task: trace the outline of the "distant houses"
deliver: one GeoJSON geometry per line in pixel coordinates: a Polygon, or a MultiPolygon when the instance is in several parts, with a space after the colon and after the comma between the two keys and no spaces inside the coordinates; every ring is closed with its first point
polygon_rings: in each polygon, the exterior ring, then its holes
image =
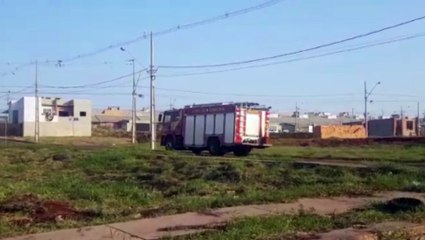
{"type": "MultiPolygon", "coordinates": [[[[111,106],[104,109],[92,109],[91,101],[82,99],[71,99],[67,100],[59,98],[39,97],[39,132],[41,137],[92,136],[92,129],[106,129],[114,131],[131,132],[132,126],[132,110],[122,109],[117,106],[111,106]]],[[[312,135],[316,127],[316,134],[319,126],[341,126],[345,125],[358,126],[364,126],[363,116],[353,116],[346,112],[335,115],[323,112],[310,112],[306,113],[294,112],[293,114],[283,115],[275,113],[270,114],[269,133],[308,133],[312,135]]],[[[0,118],[0,135],[31,137],[35,135],[36,117],[36,97],[25,97],[8,103],[8,108],[0,118]]],[[[425,122],[417,119],[393,115],[393,116],[369,120],[368,137],[412,137],[425,135],[425,122]]],[[[136,131],[140,133],[148,133],[150,129],[150,112],[143,110],[138,110],[136,114],[136,131]]],[[[363,136],[354,128],[345,127],[320,128],[320,136],[337,136],[330,131],[335,128],[339,135],[349,135],[352,130],[354,135],[348,137],[358,137],[363,136]]]]}
{"type": "Polygon", "coordinates": [[[335,115],[323,113],[317,113],[295,114],[295,113],[290,116],[288,115],[279,115],[275,114],[270,116],[270,127],[272,130],[271,132],[296,133],[297,132],[312,133],[315,126],[328,125],[342,125],[342,124],[354,121],[353,118],[347,117],[334,117],[335,115]]]}
{"type": "MultiPolygon", "coordinates": [[[[93,128],[105,128],[113,130],[118,130],[130,132],[132,125],[132,115],[131,111],[127,110],[123,110],[118,107],[114,107],[112,106],[102,110],[94,110],[93,118],[92,122],[93,128]]],[[[150,126],[150,113],[145,111],[137,111],[136,116],[136,132],[149,132],[150,126]]]]}

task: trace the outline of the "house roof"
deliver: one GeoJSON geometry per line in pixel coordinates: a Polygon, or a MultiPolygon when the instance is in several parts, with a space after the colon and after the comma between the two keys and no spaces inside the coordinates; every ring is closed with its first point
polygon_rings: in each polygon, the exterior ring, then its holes
{"type": "Polygon", "coordinates": [[[349,118],[345,118],[331,119],[320,117],[311,117],[307,119],[305,118],[298,118],[295,120],[295,118],[288,116],[280,116],[277,118],[270,118],[271,124],[288,124],[295,125],[295,122],[300,129],[306,129],[311,125],[331,125],[335,124],[337,125],[349,122],[354,120],[349,118]]]}
{"type": "Polygon", "coordinates": [[[99,115],[94,115],[92,119],[92,122],[95,123],[117,123],[122,121],[127,120],[127,121],[131,119],[131,117],[125,116],[117,116],[99,115]]]}
{"type": "MultiPolygon", "coordinates": [[[[92,122],[95,123],[118,123],[124,121],[129,121],[131,120],[131,116],[112,116],[108,115],[98,114],[99,115],[94,115],[92,118],[92,122]]],[[[136,121],[139,122],[149,122],[149,116],[136,116],[136,121]]]]}

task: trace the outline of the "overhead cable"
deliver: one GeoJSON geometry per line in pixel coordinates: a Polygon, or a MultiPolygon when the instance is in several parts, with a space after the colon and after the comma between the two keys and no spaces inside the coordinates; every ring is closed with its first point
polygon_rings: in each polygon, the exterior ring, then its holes
{"type": "Polygon", "coordinates": [[[204,75],[211,74],[227,72],[237,71],[241,70],[259,68],[276,65],[287,63],[295,62],[312,59],[318,58],[350,52],[356,51],[364,49],[376,47],[404,41],[425,37],[425,33],[421,34],[417,34],[401,38],[379,42],[377,43],[363,45],[356,47],[348,48],[336,51],[327,52],[320,54],[309,56],[296,58],[282,61],[278,61],[262,64],[253,65],[241,67],[229,68],[221,70],[216,70],[196,72],[185,73],[169,74],[160,74],[156,77],[168,78],[188,76],[204,75]]]}
{"type": "Polygon", "coordinates": [[[275,55],[264,57],[246,60],[230,62],[202,65],[168,65],[158,66],[161,68],[183,69],[207,68],[225,67],[227,66],[240,65],[270,60],[295,55],[306,52],[308,52],[328,47],[355,40],[366,37],[383,32],[389,30],[404,26],[415,22],[425,20],[425,15],[420,17],[416,18],[406,21],[385,27],[368,32],[356,35],[350,37],[335,41],[303,49],[275,55]]]}
{"type": "MultiPolygon", "coordinates": [[[[270,7],[286,0],[269,0],[259,4],[253,6],[229,12],[216,16],[193,22],[172,27],[152,33],[153,36],[157,36],[164,35],[178,31],[195,27],[212,23],[222,20],[238,16],[269,7],[270,7]]],[[[60,61],[65,62],[70,62],[75,60],[92,56],[102,53],[106,51],[128,45],[133,44],[137,42],[142,41],[147,39],[149,35],[146,32],[142,35],[126,41],[114,43],[102,48],[89,52],[80,54],[67,58],[60,59],[60,61]]]]}

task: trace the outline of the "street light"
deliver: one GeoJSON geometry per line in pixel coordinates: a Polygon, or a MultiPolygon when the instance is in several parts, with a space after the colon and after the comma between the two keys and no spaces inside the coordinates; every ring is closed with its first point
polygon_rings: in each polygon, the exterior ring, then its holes
{"type": "MultiPolygon", "coordinates": [[[[135,144],[136,142],[136,95],[137,97],[136,88],[135,67],[135,60],[134,58],[129,60],[132,64],[133,74],[132,72],[133,79],[132,83],[133,81],[132,87],[133,85],[132,96],[132,129],[131,127],[132,133],[132,144],[135,144]]],[[[124,52],[126,52],[131,55],[129,52],[127,52],[125,48],[121,47],[120,50],[124,52]]]]}
{"type": "MultiPolygon", "coordinates": [[[[365,119],[365,125],[366,135],[368,138],[368,108],[369,98],[378,85],[381,85],[381,83],[380,81],[375,84],[373,88],[369,91],[367,89],[367,83],[365,80],[364,85],[364,97],[365,103],[364,101],[365,107],[364,117],[365,119]]],[[[372,102],[371,100],[370,102],[372,102]]]]}

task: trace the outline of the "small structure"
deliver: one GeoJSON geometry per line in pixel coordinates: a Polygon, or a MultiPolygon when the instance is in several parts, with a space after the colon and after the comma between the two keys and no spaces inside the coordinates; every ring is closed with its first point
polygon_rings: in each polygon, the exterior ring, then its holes
{"type": "MultiPolygon", "coordinates": [[[[94,114],[92,122],[93,128],[104,128],[113,130],[131,132],[132,124],[132,119],[131,121],[132,115],[131,110],[124,110],[119,107],[109,107],[101,111],[97,114],[94,114]]],[[[137,111],[136,116],[136,132],[149,132],[150,128],[150,113],[143,111],[137,111]]]]}
{"type": "Polygon", "coordinates": [[[282,132],[287,133],[295,133],[295,125],[290,123],[281,123],[282,132]]]}
{"type": "MultiPolygon", "coordinates": [[[[85,136],[91,136],[91,102],[88,100],[83,100],[77,99],[65,101],[60,98],[40,97],[39,100],[39,135],[42,137],[85,136]]],[[[8,118],[11,125],[19,125],[21,129],[20,135],[26,137],[35,136],[36,114],[36,97],[24,97],[16,101],[9,102],[8,118]]]]}
{"type": "Polygon", "coordinates": [[[131,118],[130,116],[112,116],[100,114],[98,115],[94,115],[93,118],[92,122],[93,128],[103,128],[117,130],[123,130],[127,129],[127,125],[131,118]]]}
{"type": "Polygon", "coordinates": [[[269,133],[278,133],[282,132],[282,126],[280,124],[274,123],[270,123],[269,130],[268,128],[269,133]]]}
{"type": "Polygon", "coordinates": [[[327,139],[331,138],[352,139],[359,139],[366,138],[366,132],[365,128],[361,125],[324,125],[322,126],[316,126],[314,129],[314,137],[316,138],[327,139]]]}
{"type": "Polygon", "coordinates": [[[417,118],[413,119],[405,118],[397,118],[393,117],[388,119],[382,119],[370,120],[368,123],[368,129],[369,137],[414,137],[419,136],[419,124],[417,118]]]}

